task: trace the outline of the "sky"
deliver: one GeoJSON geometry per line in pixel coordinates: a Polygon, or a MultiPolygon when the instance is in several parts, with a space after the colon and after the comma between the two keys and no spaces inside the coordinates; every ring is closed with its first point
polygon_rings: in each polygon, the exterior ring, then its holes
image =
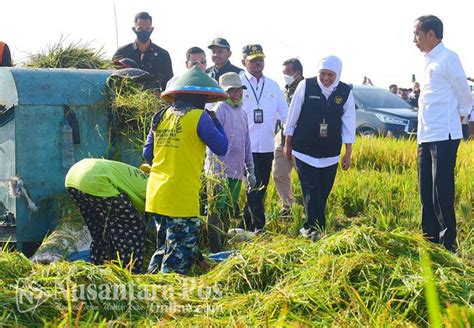
{"type": "Polygon", "coordinates": [[[264,74],[283,85],[282,64],[287,58],[296,57],[301,60],[307,77],[316,75],[319,60],[328,55],[336,55],[343,61],[343,67],[341,80],[348,83],[360,84],[365,76],[369,77],[376,86],[387,88],[392,82],[404,87],[412,87],[412,73],[418,78],[422,76],[424,58],[413,42],[414,20],[421,15],[433,14],[441,18],[444,24],[444,42],[447,47],[458,53],[467,76],[474,77],[474,43],[472,22],[473,0],[400,0],[396,1],[376,0],[288,0],[241,0],[237,1],[215,0],[186,1],[182,0],[40,0],[2,0],[0,15],[0,40],[8,43],[13,53],[15,64],[20,65],[31,54],[40,52],[63,37],[68,42],[82,41],[96,48],[102,48],[106,57],[110,58],[119,46],[132,42],[136,38],[131,29],[136,12],[147,11],[152,16],[155,29],[151,37],[153,42],[169,51],[172,59],[174,72],[177,76],[185,70],[185,54],[188,47],[199,46],[205,50],[211,66],[210,53],[207,47],[215,36],[224,37],[229,41],[233,54],[230,59],[233,64],[241,66],[241,49],[245,44],[260,43],[267,57],[264,74]]]}

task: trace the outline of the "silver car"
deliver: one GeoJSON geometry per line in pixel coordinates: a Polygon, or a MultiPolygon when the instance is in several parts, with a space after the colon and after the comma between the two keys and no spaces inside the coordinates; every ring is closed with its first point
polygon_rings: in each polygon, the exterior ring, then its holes
{"type": "Polygon", "coordinates": [[[416,136],[417,128],[417,112],[411,105],[398,96],[384,89],[376,87],[364,85],[353,85],[353,91],[356,107],[356,132],[363,136],[374,136],[378,135],[382,136],[405,137],[416,136]]]}

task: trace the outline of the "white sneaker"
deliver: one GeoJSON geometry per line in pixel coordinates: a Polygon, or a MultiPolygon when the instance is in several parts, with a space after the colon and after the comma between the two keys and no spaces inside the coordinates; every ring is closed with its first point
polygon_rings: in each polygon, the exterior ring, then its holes
{"type": "Polygon", "coordinates": [[[299,231],[301,236],[306,237],[308,237],[310,230],[311,229],[305,229],[303,226],[299,231]]]}
{"type": "Polygon", "coordinates": [[[305,229],[303,226],[299,231],[302,237],[306,238],[310,238],[312,240],[316,239],[318,235],[316,231],[313,228],[305,229]]]}

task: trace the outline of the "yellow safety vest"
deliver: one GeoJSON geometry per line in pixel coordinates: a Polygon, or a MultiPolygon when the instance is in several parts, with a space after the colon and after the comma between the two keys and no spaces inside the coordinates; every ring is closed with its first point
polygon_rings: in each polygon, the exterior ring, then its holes
{"type": "Polygon", "coordinates": [[[198,135],[197,126],[203,110],[199,109],[194,109],[179,117],[171,110],[166,111],[154,132],[154,158],[147,186],[146,201],[146,211],[172,217],[195,217],[199,215],[199,193],[202,183],[200,177],[205,156],[205,145],[198,135]]]}

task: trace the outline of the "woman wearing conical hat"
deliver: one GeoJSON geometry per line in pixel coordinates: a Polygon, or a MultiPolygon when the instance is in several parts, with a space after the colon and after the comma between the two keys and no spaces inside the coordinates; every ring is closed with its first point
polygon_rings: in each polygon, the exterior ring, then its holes
{"type": "Polygon", "coordinates": [[[162,98],[172,104],[169,108],[155,117],[153,125],[144,148],[144,156],[147,161],[152,163],[149,180],[147,186],[146,211],[152,214],[157,226],[157,249],[149,265],[149,272],[176,272],[184,274],[188,271],[195,260],[198,253],[199,229],[199,191],[201,187],[201,175],[207,145],[215,154],[224,155],[227,151],[228,142],[223,128],[215,116],[204,110],[205,104],[227,99],[228,96],[220,86],[197,67],[193,67],[175,81],[161,94],[162,98]]]}

